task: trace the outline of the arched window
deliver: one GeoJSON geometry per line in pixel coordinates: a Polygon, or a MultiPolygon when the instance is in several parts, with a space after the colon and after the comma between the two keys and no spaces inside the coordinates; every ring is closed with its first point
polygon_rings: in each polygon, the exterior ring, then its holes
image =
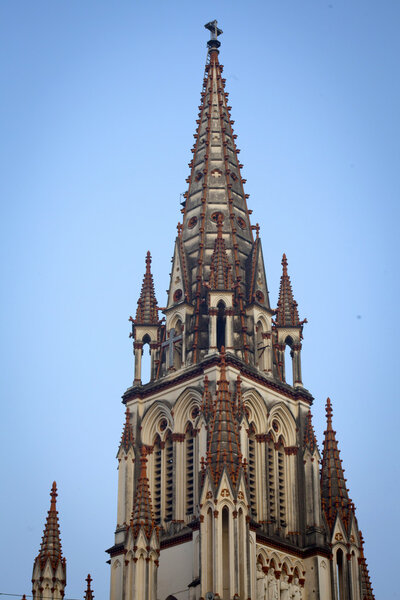
{"type": "Polygon", "coordinates": [[[142,343],[143,343],[141,365],[141,378],[142,384],[148,383],[151,379],[151,360],[150,337],[147,333],[143,338],[142,343]]]}
{"type": "Polygon", "coordinates": [[[339,548],[336,553],[336,569],[337,591],[337,600],[344,600],[345,596],[344,595],[344,585],[343,562],[343,551],[339,548]]]}
{"type": "Polygon", "coordinates": [[[173,519],[173,472],[174,468],[173,449],[173,445],[171,432],[169,431],[167,434],[165,441],[164,456],[165,473],[164,478],[165,490],[164,494],[165,502],[165,520],[169,521],[173,519]]]}
{"type": "MultiPolygon", "coordinates": [[[[272,432],[270,432],[267,444],[267,490],[268,518],[271,523],[276,523],[279,528],[285,528],[287,524],[286,499],[286,458],[284,450],[284,440],[280,435],[278,442],[274,444],[272,432]]],[[[276,425],[276,421],[273,421],[273,426],[276,425]]]]}
{"type": "Polygon", "coordinates": [[[288,335],[285,341],[285,380],[289,385],[293,385],[293,350],[292,352],[293,339],[288,335]]]}
{"type": "Polygon", "coordinates": [[[230,589],[230,576],[231,572],[230,567],[230,555],[229,532],[229,512],[226,506],[222,510],[222,549],[223,571],[223,599],[228,600],[231,598],[230,589]]]}
{"type": "Polygon", "coordinates": [[[225,303],[221,300],[217,305],[217,346],[219,351],[221,352],[222,347],[226,346],[225,339],[226,324],[225,307],[225,303]]]}
{"type": "Polygon", "coordinates": [[[213,574],[214,570],[213,565],[213,552],[214,548],[213,537],[213,526],[214,520],[212,510],[210,507],[207,512],[207,517],[206,521],[207,527],[207,553],[206,557],[207,567],[207,590],[213,590],[213,574]]]}
{"type": "Polygon", "coordinates": [[[194,449],[194,431],[191,423],[189,423],[186,429],[185,440],[185,454],[186,476],[186,515],[190,516],[194,514],[194,494],[195,472],[194,449]]]}

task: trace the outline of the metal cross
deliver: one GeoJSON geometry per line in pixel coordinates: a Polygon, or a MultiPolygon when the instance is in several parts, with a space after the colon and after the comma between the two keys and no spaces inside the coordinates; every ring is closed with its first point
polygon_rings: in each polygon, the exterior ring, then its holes
{"type": "Polygon", "coordinates": [[[172,367],[173,367],[173,358],[174,344],[178,341],[182,340],[182,334],[176,335],[175,334],[175,330],[176,329],[172,328],[169,333],[168,340],[165,341],[161,343],[161,347],[166,348],[168,347],[167,368],[168,369],[172,367]]]}
{"type": "Polygon", "coordinates": [[[211,40],[216,40],[218,36],[222,34],[223,32],[222,30],[217,27],[217,22],[215,19],[214,21],[207,23],[204,27],[210,31],[211,35],[211,40]]]}

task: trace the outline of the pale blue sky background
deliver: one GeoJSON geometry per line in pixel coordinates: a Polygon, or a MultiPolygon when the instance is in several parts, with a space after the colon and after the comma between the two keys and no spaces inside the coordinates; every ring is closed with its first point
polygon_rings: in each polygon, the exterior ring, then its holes
{"type": "Polygon", "coordinates": [[[128,317],[135,312],[147,249],[151,249],[158,301],[164,306],[176,226],[180,216],[179,194],[185,191],[206,53],[205,22],[217,18],[223,31],[221,54],[250,201],[254,222],[260,224],[272,305],[276,306],[282,252],[286,252],[300,315],[309,319],[304,332],[303,379],[316,398],[312,412],[321,448],[325,399],[332,396],[334,419],[349,486],[366,543],[366,552],[377,599],[400,598],[397,573],[399,470],[398,324],[399,116],[400,4],[395,0],[296,0],[172,2],[34,1],[0,3],[0,111],[1,283],[1,379],[2,417],[0,593],[29,593],[33,560],[38,551],[53,479],[57,479],[63,548],[68,567],[67,598],[82,598],[87,572],[92,573],[96,600],[108,599],[109,576],[104,549],[112,545],[116,514],[116,454],[124,418],[120,397],[133,378],[133,366],[128,317]]]}

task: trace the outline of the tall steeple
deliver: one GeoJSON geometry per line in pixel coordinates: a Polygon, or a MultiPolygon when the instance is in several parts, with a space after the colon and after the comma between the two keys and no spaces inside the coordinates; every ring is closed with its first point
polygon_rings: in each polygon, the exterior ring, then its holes
{"type": "Polygon", "coordinates": [[[354,506],[349,497],[341,459],[335,432],[332,426],[332,416],[333,412],[330,398],[328,398],[326,405],[327,428],[324,433],[323,451],[321,473],[321,496],[323,509],[329,526],[332,530],[337,516],[339,515],[345,527],[349,527],[350,517],[354,512],[354,506]]]}
{"type": "MultiPolygon", "coordinates": [[[[198,363],[214,346],[213,340],[208,339],[212,332],[207,327],[207,313],[204,309],[208,296],[208,290],[223,286],[234,291],[234,298],[222,299],[230,317],[229,328],[234,327],[239,332],[235,339],[224,341],[227,351],[233,352],[246,362],[254,362],[254,350],[248,326],[247,299],[249,295],[248,264],[254,253],[255,245],[247,202],[248,195],[244,191],[245,181],[242,177],[236,142],[225,83],[222,76],[223,68],[218,59],[220,42],[217,38],[223,33],[213,21],[205,26],[212,33],[208,45],[208,53],[194,144],[192,151],[193,157],[189,164],[190,172],[183,211],[183,223],[178,226],[177,246],[180,252],[175,251],[170,288],[175,290],[175,300],[169,299],[168,310],[180,304],[185,296],[189,299],[192,324],[186,331],[186,357],[189,364],[198,363]],[[176,262],[180,261],[181,283],[176,291],[176,262]]],[[[266,311],[270,309],[268,293],[264,272],[263,277],[259,279],[258,300],[266,311]]],[[[210,303],[210,317],[216,308],[210,303]]]]}
{"type": "Polygon", "coordinates": [[[50,493],[51,500],[39,552],[34,562],[32,580],[32,592],[34,600],[42,600],[45,598],[51,600],[56,600],[64,595],[64,590],[66,583],[66,562],[62,554],[58,513],[56,508],[57,488],[55,480],[50,493]]]}
{"type": "Polygon", "coordinates": [[[119,465],[118,518],[114,545],[110,550],[112,600],[152,600],[174,596],[189,588],[191,600],[200,600],[210,593],[218,600],[235,600],[266,597],[321,598],[350,597],[360,600],[361,562],[357,522],[346,490],[330,416],[325,440],[321,487],[319,466],[321,461],[310,410],[314,398],[302,385],[300,358],[303,326],[290,282],[286,254],[282,260],[282,274],[277,311],[271,309],[258,223],[251,224],[232,119],[219,57],[221,31],[215,20],[205,26],[211,31],[188,183],[174,247],[167,302],[159,321],[149,255],[136,317],[132,319],[135,354],[135,379],[122,398],[127,407],[126,420],[118,455],[119,465]],[[141,377],[141,355],[146,344],[151,345],[151,381],[144,386],[141,377]],[[294,382],[286,377],[290,354],[294,382]]]}

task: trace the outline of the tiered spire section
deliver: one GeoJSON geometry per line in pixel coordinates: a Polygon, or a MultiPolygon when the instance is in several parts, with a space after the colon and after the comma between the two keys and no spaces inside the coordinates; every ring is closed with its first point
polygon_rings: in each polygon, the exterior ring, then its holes
{"type": "Polygon", "coordinates": [[[362,600],[375,600],[369,574],[368,567],[364,553],[364,541],[363,536],[361,531],[359,531],[360,541],[361,546],[360,549],[360,558],[359,560],[361,568],[361,582],[362,600]]]}
{"type": "Polygon", "coordinates": [[[85,592],[84,600],[93,600],[94,598],[93,590],[91,589],[91,585],[92,579],[89,573],[86,579],[87,585],[85,592]]]}
{"type": "Polygon", "coordinates": [[[324,433],[323,452],[321,474],[321,490],[322,506],[329,526],[332,531],[337,515],[339,515],[345,527],[349,526],[351,516],[354,512],[354,506],[348,495],[348,490],[346,486],[346,481],[336,438],[336,433],[332,427],[332,407],[330,399],[328,397],[326,406],[327,428],[324,433]]]}
{"type": "Polygon", "coordinates": [[[62,556],[62,552],[58,514],[56,508],[57,488],[56,483],[54,480],[50,494],[51,498],[50,509],[47,517],[39,553],[35,561],[39,562],[42,569],[45,565],[46,561],[50,560],[53,570],[55,571],[60,563],[65,567],[65,560],[62,556]]]}
{"type": "Polygon", "coordinates": [[[276,315],[276,325],[283,326],[298,327],[302,325],[299,318],[297,303],[294,299],[290,279],[287,268],[288,264],[286,254],[283,254],[282,261],[282,272],[278,304],[276,315]]]}
{"type": "Polygon", "coordinates": [[[317,447],[318,448],[317,442],[312,421],[311,409],[307,414],[306,419],[306,423],[304,437],[304,447],[309,449],[312,455],[317,447]]]}
{"type": "Polygon", "coordinates": [[[51,498],[50,509],[48,513],[39,553],[35,559],[33,567],[32,582],[32,592],[34,600],[58,600],[64,597],[66,581],[66,562],[62,554],[58,514],[56,507],[57,488],[54,480],[50,494],[51,498]]]}
{"type": "MultiPolygon", "coordinates": [[[[189,352],[193,351],[193,362],[197,362],[201,356],[201,350],[207,350],[207,336],[202,323],[201,311],[209,281],[212,286],[221,285],[231,288],[230,277],[236,290],[237,316],[240,320],[241,346],[246,361],[248,357],[248,342],[246,332],[245,306],[246,292],[246,266],[252,253],[254,243],[246,195],[243,188],[245,182],[240,173],[242,166],[239,162],[233,127],[224,80],[222,76],[223,68],[218,59],[218,36],[222,31],[209,25],[214,37],[208,42],[209,51],[199,109],[192,160],[189,164],[191,171],[188,181],[189,186],[183,211],[182,244],[187,260],[187,275],[194,304],[195,319],[193,337],[188,343],[189,352]]],[[[262,292],[266,308],[269,308],[268,292],[265,288],[262,292]]]]}
{"type": "Polygon", "coordinates": [[[146,269],[144,277],[140,296],[138,302],[136,317],[134,321],[135,324],[158,324],[158,316],[157,301],[155,295],[153,277],[151,271],[151,255],[148,250],[146,257],[146,269]]]}
{"type": "Polygon", "coordinates": [[[215,484],[217,486],[225,466],[233,484],[236,484],[242,462],[242,457],[240,449],[240,442],[237,419],[235,419],[233,403],[226,374],[226,369],[224,349],[222,349],[220,364],[220,377],[217,383],[217,393],[210,427],[207,462],[210,466],[212,476],[215,484]]]}
{"type": "Polygon", "coordinates": [[[126,408],[125,415],[126,417],[124,427],[121,438],[120,448],[122,448],[128,453],[129,448],[134,446],[134,439],[133,428],[130,419],[130,412],[128,408],[126,408]]]}
{"type": "Polygon", "coordinates": [[[146,466],[147,462],[145,446],[142,446],[141,456],[140,460],[141,464],[141,468],[138,481],[130,526],[135,538],[139,533],[140,529],[143,529],[148,539],[150,539],[154,530],[157,530],[152,509],[151,498],[146,466]]]}
{"type": "Polygon", "coordinates": [[[222,234],[222,214],[219,214],[217,218],[217,229],[218,227],[217,237],[215,241],[214,250],[211,260],[210,275],[210,288],[213,290],[228,290],[232,288],[231,266],[228,259],[226,251],[225,244],[222,234]]]}

